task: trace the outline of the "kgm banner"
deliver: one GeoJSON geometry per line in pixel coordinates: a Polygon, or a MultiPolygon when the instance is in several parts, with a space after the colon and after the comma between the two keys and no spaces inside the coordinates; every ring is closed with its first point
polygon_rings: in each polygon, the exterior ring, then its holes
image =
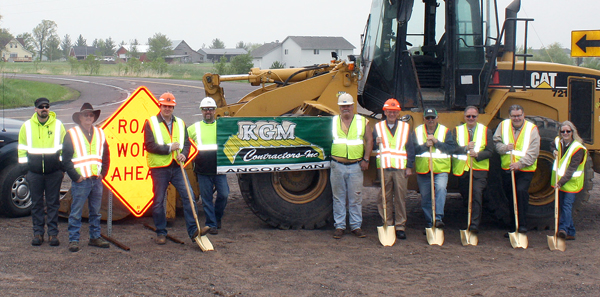
{"type": "Polygon", "coordinates": [[[234,118],[222,117],[217,119],[217,170],[218,174],[231,173],[252,173],[325,169],[329,168],[329,159],[332,141],[331,124],[331,117],[246,117],[234,118]]]}

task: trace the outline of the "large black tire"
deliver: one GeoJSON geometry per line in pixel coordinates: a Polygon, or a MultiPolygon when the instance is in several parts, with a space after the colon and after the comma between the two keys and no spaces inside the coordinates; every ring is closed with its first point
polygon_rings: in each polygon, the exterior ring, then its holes
{"type": "Polygon", "coordinates": [[[12,163],[5,167],[0,174],[0,211],[7,216],[12,217],[17,217],[29,215],[31,212],[32,201],[31,200],[29,185],[25,177],[27,172],[24,167],[18,163],[12,163]]]}
{"type": "Polygon", "coordinates": [[[244,199],[252,211],[262,220],[274,227],[282,229],[312,229],[324,227],[332,220],[332,194],[329,182],[329,170],[316,170],[314,171],[299,171],[280,173],[267,173],[245,174],[238,175],[240,189],[244,199]]]}

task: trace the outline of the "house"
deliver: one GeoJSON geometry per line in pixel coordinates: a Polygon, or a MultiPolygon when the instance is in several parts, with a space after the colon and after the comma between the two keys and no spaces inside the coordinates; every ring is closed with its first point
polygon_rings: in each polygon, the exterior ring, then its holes
{"type": "Polygon", "coordinates": [[[170,64],[175,63],[200,63],[204,61],[204,56],[199,53],[191,48],[184,40],[173,40],[171,43],[171,47],[173,51],[171,55],[164,57],[165,61],[170,64]]]}
{"type": "MultiPolygon", "coordinates": [[[[132,45],[121,45],[117,51],[116,52],[117,57],[122,60],[126,62],[130,57],[129,52],[132,48],[132,45]]],[[[149,47],[148,45],[143,45],[139,44],[134,46],[139,56],[139,60],[143,62],[148,61],[147,56],[146,57],[149,47]]]]}
{"type": "Polygon", "coordinates": [[[101,57],[101,50],[95,47],[87,46],[74,46],[70,48],[69,55],[70,57],[74,57],[78,60],[84,60],[89,55],[100,55],[101,57]]]}
{"type": "Polygon", "coordinates": [[[343,59],[347,56],[353,54],[355,47],[343,37],[302,36],[289,36],[280,43],[278,41],[265,44],[252,52],[254,67],[258,67],[264,69],[270,68],[273,62],[277,61],[289,68],[301,67],[311,65],[329,63],[331,59],[331,52],[337,52],[338,56],[343,59]]]}
{"type": "Polygon", "coordinates": [[[198,53],[204,56],[204,61],[209,62],[219,62],[221,57],[224,56],[226,57],[228,62],[232,59],[230,58],[240,55],[244,55],[248,53],[245,49],[241,48],[215,49],[206,48],[198,49],[198,53]]]}
{"type": "Polygon", "coordinates": [[[0,48],[1,57],[4,62],[32,62],[34,54],[23,47],[24,41],[22,38],[14,38],[0,48]]]}

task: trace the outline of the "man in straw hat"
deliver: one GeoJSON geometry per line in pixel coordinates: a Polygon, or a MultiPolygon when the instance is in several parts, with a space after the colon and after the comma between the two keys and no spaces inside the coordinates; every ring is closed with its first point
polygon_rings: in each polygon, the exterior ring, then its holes
{"type": "Polygon", "coordinates": [[[109,243],[102,238],[100,225],[101,217],[100,211],[103,191],[102,179],[107,173],[109,166],[109,147],[102,129],[92,125],[100,116],[100,110],[94,110],[91,104],[84,103],[79,112],[75,112],[71,118],[78,125],[68,130],[63,142],[62,163],[64,169],[72,180],[71,191],[72,198],[70,215],[68,221],[69,243],[68,250],[75,253],[81,249],[79,245],[82,210],[86,200],[88,201],[89,215],[89,240],[88,245],[103,248],[109,248],[109,243]]]}

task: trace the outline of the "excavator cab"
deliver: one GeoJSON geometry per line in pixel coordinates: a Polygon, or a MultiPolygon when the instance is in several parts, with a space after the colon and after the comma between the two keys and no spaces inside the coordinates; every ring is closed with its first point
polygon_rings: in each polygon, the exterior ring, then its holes
{"type": "Polygon", "coordinates": [[[382,113],[381,109],[386,99],[395,98],[400,102],[403,110],[419,111],[426,107],[434,107],[439,110],[460,110],[470,105],[485,106],[488,94],[485,90],[485,75],[494,63],[486,63],[486,53],[497,43],[498,29],[498,17],[495,0],[374,0],[366,28],[362,38],[361,66],[363,77],[358,84],[358,100],[363,107],[375,113],[382,113]]]}

